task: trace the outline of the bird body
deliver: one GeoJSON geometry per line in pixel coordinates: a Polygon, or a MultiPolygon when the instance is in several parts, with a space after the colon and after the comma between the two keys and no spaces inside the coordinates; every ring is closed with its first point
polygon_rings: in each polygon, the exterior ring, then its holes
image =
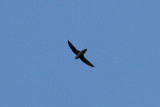
{"type": "Polygon", "coordinates": [[[88,50],[86,49],[82,50],[82,51],[77,50],[71,43],[69,40],[68,43],[71,49],[76,55],[75,59],[76,59],[80,58],[84,63],[92,67],[94,67],[94,65],[93,65],[84,57],[84,53],[88,50]]]}
{"type": "Polygon", "coordinates": [[[75,59],[77,59],[81,57],[87,50],[88,49],[85,49],[81,51],[76,55],[75,59]]]}

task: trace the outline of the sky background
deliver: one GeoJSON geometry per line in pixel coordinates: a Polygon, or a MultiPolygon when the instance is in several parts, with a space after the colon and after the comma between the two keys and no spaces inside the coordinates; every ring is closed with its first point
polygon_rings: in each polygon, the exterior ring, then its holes
{"type": "Polygon", "coordinates": [[[0,107],[160,107],[160,9],[160,0],[1,0],[0,3],[0,107]],[[70,49],[67,42],[69,40],[78,50],[88,49],[84,56],[96,67],[93,68],[88,66],[79,60],[75,60],[75,55],[70,49]]]}

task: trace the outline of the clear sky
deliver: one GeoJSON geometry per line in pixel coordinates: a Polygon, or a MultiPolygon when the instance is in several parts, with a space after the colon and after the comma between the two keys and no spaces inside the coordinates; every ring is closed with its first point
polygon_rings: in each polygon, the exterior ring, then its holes
{"type": "Polygon", "coordinates": [[[160,107],[160,0],[1,0],[0,3],[0,107],[160,107]],[[70,49],[67,42],[69,40],[78,50],[88,49],[85,55],[88,60],[96,66],[93,68],[88,66],[79,60],[80,59],[75,60],[75,55],[70,49]]]}

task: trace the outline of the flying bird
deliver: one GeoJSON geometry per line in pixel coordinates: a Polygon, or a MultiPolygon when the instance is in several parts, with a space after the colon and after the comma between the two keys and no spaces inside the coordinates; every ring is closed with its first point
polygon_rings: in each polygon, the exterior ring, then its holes
{"type": "Polygon", "coordinates": [[[76,55],[75,59],[76,59],[80,58],[81,60],[82,61],[86,64],[92,67],[93,67],[95,66],[91,64],[84,56],[84,53],[88,50],[86,49],[85,49],[81,51],[77,50],[71,43],[69,40],[68,43],[71,49],[76,55]]]}

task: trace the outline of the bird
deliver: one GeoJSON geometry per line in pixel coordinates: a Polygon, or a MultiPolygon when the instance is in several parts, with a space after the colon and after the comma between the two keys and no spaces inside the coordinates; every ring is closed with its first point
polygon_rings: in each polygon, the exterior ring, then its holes
{"type": "Polygon", "coordinates": [[[76,59],[80,58],[81,60],[82,61],[86,64],[92,67],[94,67],[94,65],[89,62],[84,56],[84,54],[87,50],[88,49],[84,49],[81,51],[77,50],[68,39],[68,44],[71,49],[76,55],[75,59],[76,59]]]}

